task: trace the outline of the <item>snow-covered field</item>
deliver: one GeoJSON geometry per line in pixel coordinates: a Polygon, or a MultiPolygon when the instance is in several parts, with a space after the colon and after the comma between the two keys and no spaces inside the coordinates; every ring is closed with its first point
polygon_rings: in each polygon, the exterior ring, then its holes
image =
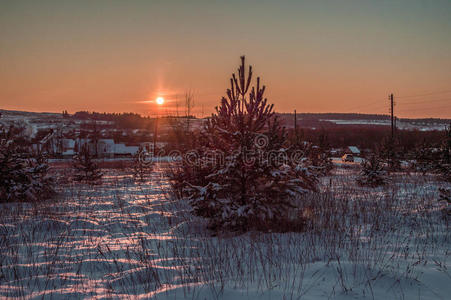
{"type": "Polygon", "coordinates": [[[338,168],[333,176],[323,179],[321,195],[309,195],[305,200],[306,207],[313,210],[305,232],[291,233],[256,233],[215,235],[205,230],[205,222],[190,215],[186,203],[169,200],[167,182],[159,168],[153,175],[152,181],[145,184],[135,184],[131,176],[123,171],[109,170],[102,186],[70,184],[60,186],[60,195],[57,200],[36,204],[1,204],[0,212],[0,298],[11,299],[23,298],[44,299],[90,298],[225,299],[448,299],[451,293],[450,246],[451,237],[447,221],[442,218],[437,201],[437,188],[440,184],[432,178],[397,174],[390,186],[372,190],[359,187],[354,184],[355,168],[338,168]]]}

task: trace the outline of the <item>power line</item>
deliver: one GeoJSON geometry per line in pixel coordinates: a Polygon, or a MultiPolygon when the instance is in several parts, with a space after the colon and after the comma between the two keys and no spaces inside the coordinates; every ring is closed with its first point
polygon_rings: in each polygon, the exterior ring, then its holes
{"type": "Polygon", "coordinates": [[[434,102],[451,101],[451,98],[447,98],[443,99],[443,98],[441,99],[423,99],[418,101],[404,102],[400,102],[404,105],[415,104],[429,103],[434,102]]]}
{"type": "Polygon", "coordinates": [[[389,96],[390,104],[391,123],[391,138],[393,142],[394,134],[394,96],[392,92],[389,96]]]}
{"type": "Polygon", "coordinates": [[[403,112],[419,112],[432,109],[439,109],[450,108],[451,110],[451,103],[450,105],[432,106],[428,106],[420,108],[418,107],[398,108],[403,112]]]}
{"type": "Polygon", "coordinates": [[[451,93],[451,90],[447,90],[443,91],[440,91],[427,93],[414,95],[403,96],[399,96],[396,98],[412,98],[428,96],[433,95],[437,95],[442,94],[451,93]]]}

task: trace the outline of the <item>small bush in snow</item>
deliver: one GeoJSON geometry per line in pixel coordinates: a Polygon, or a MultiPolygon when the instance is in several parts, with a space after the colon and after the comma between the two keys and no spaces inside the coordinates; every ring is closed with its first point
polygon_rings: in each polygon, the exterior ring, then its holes
{"type": "Polygon", "coordinates": [[[323,175],[329,175],[332,169],[333,169],[333,165],[330,152],[330,147],[327,134],[323,129],[318,136],[319,141],[318,146],[315,152],[316,159],[312,163],[320,168],[320,174],[323,175]]]}
{"type": "Polygon", "coordinates": [[[376,155],[372,155],[369,159],[362,162],[362,169],[357,179],[357,183],[362,186],[376,187],[383,185],[387,183],[387,177],[380,159],[376,155]]]}
{"type": "Polygon", "coordinates": [[[45,158],[41,153],[33,155],[17,145],[10,134],[11,129],[8,134],[5,130],[2,134],[3,138],[0,143],[0,202],[27,201],[36,201],[48,199],[53,195],[54,191],[52,178],[48,174],[49,167],[45,158]]]}
{"type": "Polygon", "coordinates": [[[434,154],[432,153],[431,146],[424,141],[423,142],[423,143],[417,147],[416,148],[414,154],[414,162],[412,167],[413,167],[415,171],[420,172],[424,175],[429,172],[431,172],[434,168],[434,154]]]}
{"type": "Polygon", "coordinates": [[[332,169],[333,169],[333,165],[329,152],[320,148],[314,148],[308,156],[316,170],[317,174],[320,176],[324,176],[329,175],[332,169]]]}
{"type": "Polygon", "coordinates": [[[205,126],[199,139],[199,146],[190,153],[186,154],[179,171],[172,176],[177,182],[178,187],[183,189],[183,194],[187,196],[195,214],[209,219],[211,228],[224,228],[246,230],[251,228],[264,229],[279,229],[286,224],[290,210],[297,207],[299,196],[309,191],[316,190],[317,177],[311,165],[311,161],[284,147],[286,133],[274,116],[273,105],[269,105],[264,97],[265,86],[261,86],[259,77],[255,87],[250,88],[252,73],[251,66],[246,77],[244,56],[238,71],[238,79],[234,74],[231,80],[231,87],[227,91],[227,98],[223,97],[220,105],[205,126]]]}
{"type": "Polygon", "coordinates": [[[84,144],[81,148],[79,152],[74,156],[73,161],[73,166],[76,172],[74,178],[77,181],[83,181],[91,183],[95,183],[102,178],[103,174],[100,170],[98,166],[94,161],[91,154],[90,154],[88,145],[84,144]]]}

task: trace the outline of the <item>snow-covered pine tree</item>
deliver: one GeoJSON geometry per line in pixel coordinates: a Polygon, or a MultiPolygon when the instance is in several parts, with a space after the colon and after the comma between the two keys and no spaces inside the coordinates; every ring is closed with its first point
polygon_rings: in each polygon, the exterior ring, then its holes
{"type": "Polygon", "coordinates": [[[331,154],[327,151],[319,151],[314,161],[313,162],[313,166],[317,167],[318,175],[323,176],[329,175],[331,171],[333,168],[333,164],[330,155],[331,154]]]}
{"type": "Polygon", "coordinates": [[[256,81],[256,86],[250,88],[252,79],[252,69],[250,65],[246,75],[244,55],[238,70],[238,77],[233,73],[227,93],[227,98],[223,97],[219,106],[206,124],[199,139],[199,146],[188,154],[197,158],[193,164],[193,159],[184,159],[180,171],[173,177],[183,181],[182,185],[195,214],[208,218],[211,228],[225,228],[241,230],[247,230],[251,228],[266,229],[276,229],[287,222],[289,211],[297,206],[298,197],[306,192],[316,190],[317,178],[311,170],[308,160],[283,159],[287,153],[284,144],[287,135],[274,115],[273,108],[264,97],[265,86],[260,85],[260,77],[256,81]]]}
{"type": "Polygon", "coordinates": [[[362,186],[376,187],[387,183],[387,177],[380,159],[376,155],[372,155],[369,159],[362,161],[362,169],[357,179],[357,183],[362,186]]]}
{"type": "Polygon", "coordinates": [[[320,146],[316,146],[312,143],[307,141],[303,141],[299,135],[295,134],[291,139],[289,137],[289,146],[287,151],[291,157],[295,151],[302,155],[302,159],[304,163],[309,165],[309,168],[312,173],[315,173],[315,176],[319,177],[328,175],[333,168],[333,164],[330,155],[329,151],[325,149],[320,146]]]}
{"type": "Polygon", "coordinates": [[[74,178],[77,181],[83,181],[91,183],[97,183],[99,179],[101,179],[103,175],[98,166],[93,160],[92,156],[89,151],[89,147],[87,143],[86,143],[81,146],[79,151],[73,158],[73,166],[76,172],[74,178]]]}
{"type": "Polygon", "coordinates": [[[30,169],[31,180],[35,194],[38,194],[41,199],[47,199],[51,197],[55,193],[54,186],[54,179],[48,174],[50,169],[46,155],[40,151],[36,151],[33,155],[28,161],[28,166],[30,169]]]}
{"type": "Polygon", "coordinates": [[[44,157],[39,153],[34,156],[23,148],[16,144],[13,136],[14,128],[8,130],[2,129],[0,145],[0,202],[27,201],[38,201],[50,198],[54,192],[54,186],[52,178],[48,174],[49,167],[44,157]]]}
{"type": "Polygon", "coordinates": [[[310,143],[304,143],[303,149],[305,149],[307,156],[311,161],[319,177],[320,176],[324,176],[328,175],[333,168],[333,164],[330,157],[329,146],[327,139],[327,135],[323,129],[319,134],[318,139],[318,147],[310,143]]]}
{"type": "Polygon", "coordinates": [[[144,147],[140,146],[138,151],[137,151],[133,157],[133,173],[135,180],[139,182],[143,182],[148,178],[149,178],[153,169],[153,165],[150,154],[147,151],[144,147]]]}

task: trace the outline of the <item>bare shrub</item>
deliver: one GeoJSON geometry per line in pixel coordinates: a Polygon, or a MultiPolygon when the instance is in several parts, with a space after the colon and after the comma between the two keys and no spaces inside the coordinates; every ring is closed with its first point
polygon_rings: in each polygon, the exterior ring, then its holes
{"type": "Polygon", "coordinates": [[[143,182],[150,177],[151,173],[153,169],[153,165],[152,156],[148,153],[144,147],[140,146],[139,150],[135,154],[134,153],[132,166],[133,170],[133,175],[136,181],[143,183],[141,182],[143,182]]]}

